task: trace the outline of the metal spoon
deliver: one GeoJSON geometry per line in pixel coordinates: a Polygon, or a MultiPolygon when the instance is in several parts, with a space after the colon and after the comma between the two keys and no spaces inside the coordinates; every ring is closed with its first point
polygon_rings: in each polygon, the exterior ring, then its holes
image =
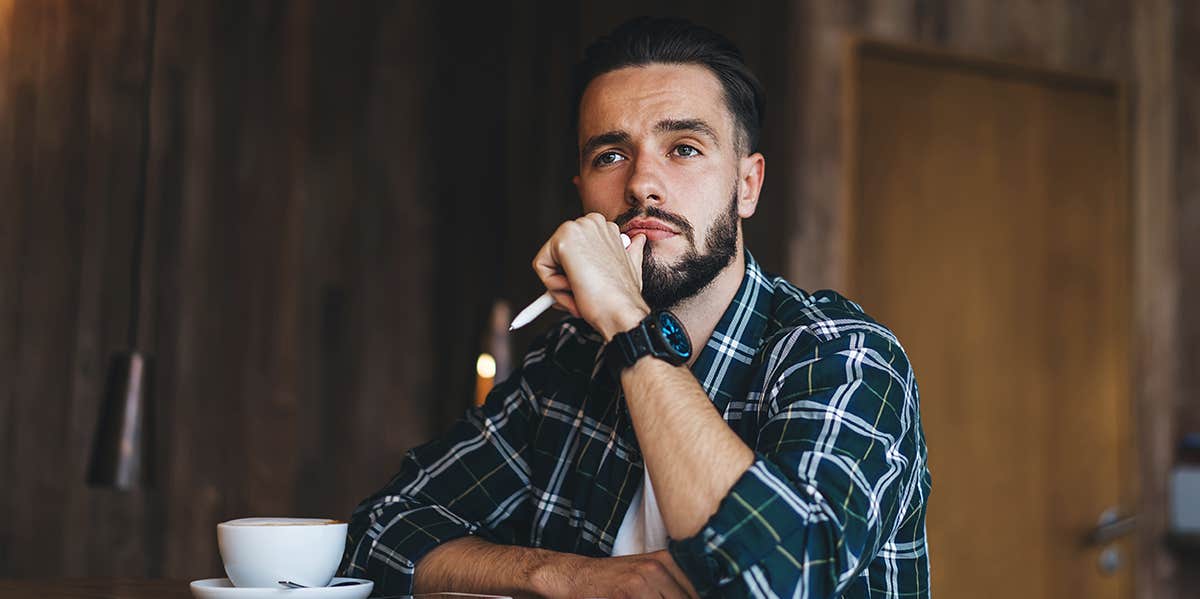
{"type": "MultiPolygon", "coordinates": [[[[279,584],[292,589],[309,588],[326,588],[324,587],[310,587],[291,581],[283,580],[278,581],[279,584]]],[[[343,581],[327,586],[332,587],[349,586],[361,584],[360,582],[354,581],[343,581]]]]}

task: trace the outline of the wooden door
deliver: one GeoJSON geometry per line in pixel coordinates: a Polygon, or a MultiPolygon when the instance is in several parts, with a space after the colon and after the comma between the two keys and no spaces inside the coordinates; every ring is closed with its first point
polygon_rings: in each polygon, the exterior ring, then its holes
{"type": "Polygon", "coordinates": [[[859,40],[851,45],[848,93],[846,282],[851,296],[898,334],[917,370],[933,485],[927,522],[935,597],[1124,599],[1132,595],[1131,543],[1124,539],[1102,546],[1083,541],[1105,511],[1121,516],[1135,504],[1128,493],[1131,479],[1131,230],[1122,92],[1114,82],[859,40]]]}

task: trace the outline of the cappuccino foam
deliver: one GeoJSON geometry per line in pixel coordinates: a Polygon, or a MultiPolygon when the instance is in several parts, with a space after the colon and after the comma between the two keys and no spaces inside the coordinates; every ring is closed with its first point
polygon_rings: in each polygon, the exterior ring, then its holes
{"type": "Polygon", "coordinates": [[[240,518],[222,523],[228,526],[316,526],[340,524],[345,522],[334,519],[304,518],[240,518]]]}

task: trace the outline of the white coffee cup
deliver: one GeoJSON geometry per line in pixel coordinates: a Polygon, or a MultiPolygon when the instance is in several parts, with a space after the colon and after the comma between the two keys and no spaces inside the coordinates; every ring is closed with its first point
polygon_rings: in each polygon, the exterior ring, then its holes
{"type": "Polygon", "coordinates": [[[320,587],[328,585],[334,576],[343,556],[348,524],[338,520],[306,518],[242,518],[218,524],[217,533],[220,554],[230,581],[237,587],[280,587],[279,581],[286,580],[307,586],[320,587]]]}

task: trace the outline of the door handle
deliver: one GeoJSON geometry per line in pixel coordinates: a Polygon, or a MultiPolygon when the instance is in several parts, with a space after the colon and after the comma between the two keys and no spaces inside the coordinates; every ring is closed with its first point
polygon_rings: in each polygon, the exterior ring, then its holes
{"type": "Polygon", "coordinates": [[[1097,525],[1088,532],[1084,540],[1085,544],[1091,546],[1099,546],[1108,544],[1130,534],[1136,529],[1138,514],[1128,514],[1121,517],[1116,508],[1108,508],[1100,517],[1097,525]]]}

